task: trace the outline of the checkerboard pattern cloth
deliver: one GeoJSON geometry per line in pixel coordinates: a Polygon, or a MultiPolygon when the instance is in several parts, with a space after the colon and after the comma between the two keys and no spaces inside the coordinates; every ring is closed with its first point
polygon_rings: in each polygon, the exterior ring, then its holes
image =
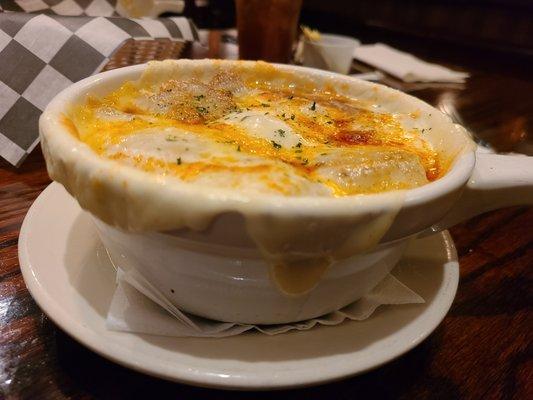
{"type": "Polygon", "coordinates": [[[42,13],[72,16],[116,16],[123,15],[116,0],[0,0],[0,10],[17,12],[36,13],[42,13]]]}
{"type": "Polygon", "coordinates": [[[130,19],[118,17],[73,17],[44,14],[7,12],[0,14],[0,156],[14,165],[19,165],[38,143],[38,118],[50,100],[59,92],[74,82],[98,72],[106,65],[114,51],[127,39],[169,38],[173,40],[192,41],[197,40],[198,36],[195,26],[188,19],[181,17],[158,19],[130,19]]]}

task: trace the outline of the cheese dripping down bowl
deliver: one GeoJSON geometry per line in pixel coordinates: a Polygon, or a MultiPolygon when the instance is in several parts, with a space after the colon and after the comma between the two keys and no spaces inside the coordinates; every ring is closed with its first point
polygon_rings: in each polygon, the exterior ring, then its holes
{"type": "Polygon", "coordinates": [[[94,218],[100,237],[115,265],[140,277],[180,310],[216,320],[260,324],[288,323],[311,318],[339,309],[368,293],[398,262],[410,238],[436,230],[489,209],[531,200],[531,183],[515,176],[513,165],[532,161],[527,157],[518,161],[487,154],[476,164],[475,146],[464,128],[455,124],[444,114],[420,100],[387,87],[328,72],[294,66],[242,61],[198,60],[171,60],[117,69],[86,78],[57,94],[40,118],[40,137],[48,171],[94,218]],[[495,159],[502,164],[499,175],[471,181],[481,167],[482,173],[495,159]],[[521,199],[502,195],[502,190],[519,192],[521,199]]]}

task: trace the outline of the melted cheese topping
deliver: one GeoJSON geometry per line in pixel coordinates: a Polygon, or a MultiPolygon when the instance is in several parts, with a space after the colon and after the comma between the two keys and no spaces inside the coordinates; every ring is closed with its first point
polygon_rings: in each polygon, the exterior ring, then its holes
{"type": "Polygon", "coordinates": [[[157,175],[171,176],[188,183],[228,188],[253,193],[292,196],[341,196],[413,188],[438,178],[442,173],[436,153],[421,137],[418,129],[410,127],[415,116],[383,111],[377,106],[327,90],[320,92],[296,85],[274,85],[261,81],[245,82],[235,73],[223,72],[206,81],[194,78],[184,81],[172,79],[160,84],[144,85],[139,82],[129,82],[103,98],[90,97],[85,104],[74,107],[66,118],[76,136],[102,156],[157,175]]]}

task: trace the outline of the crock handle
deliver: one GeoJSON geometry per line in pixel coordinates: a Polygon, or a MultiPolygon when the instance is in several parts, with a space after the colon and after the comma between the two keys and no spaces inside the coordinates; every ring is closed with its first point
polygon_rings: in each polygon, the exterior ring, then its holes
{"type": "Polygon", "coordinates": [[[477,152],[476,157],[476,163],[473,173],[460,198],[445,217],[438,223],[422,234],[427,234],[443,230],[465,220],[488,211],[506,207],[521,205],[533,205],[533,157],[521,155],[503,155],[477,152]]]}

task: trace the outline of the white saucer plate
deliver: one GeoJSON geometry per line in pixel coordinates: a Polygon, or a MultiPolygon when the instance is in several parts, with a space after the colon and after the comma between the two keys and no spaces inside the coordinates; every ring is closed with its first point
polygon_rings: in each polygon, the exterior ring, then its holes
{"type": "Polygon", "coordinates": [[[314,328],[308,331],[269,336],[259,333],[250,333],[223,339],[177,338],[109,331],[105,325],[106,315],[115,287],[115,272],[107,260],[101,256],[104,251],[90,217],[80,209],[78,204],[59,184],[53,183],[35,201],[24,220],[19,239],[19,260],[24,279],[33,297],[46,314],[61,328],[81,343],[104,357],[130,368],[161,378],[199,386],[232,389],[278,389],[319,384],[358,374],[379,366],[405,353],[420,343],[436,328],[450,308],[457,289],[459,273],[456,251],[452,240],[447,232],[413,241],[404,257],[393,273],[425,299],[425,304],[381,307],[370,319],[360,322],[346,322],[338,326],[314,328]]]}

